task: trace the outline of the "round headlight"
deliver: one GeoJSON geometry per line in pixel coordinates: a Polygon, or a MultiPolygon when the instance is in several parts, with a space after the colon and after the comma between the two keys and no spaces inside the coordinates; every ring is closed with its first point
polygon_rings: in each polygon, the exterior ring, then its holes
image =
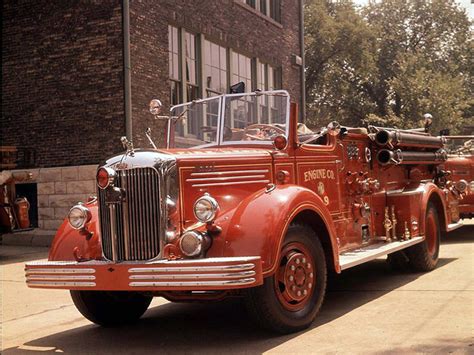
{"type": "Polygon", "coordinates": [[[206,194],[197,200],[194,205],[194,213],[196,218],[201,222],[208,222],[212,221],[215,217],[219,206],[216,200],[212,197],[206,194]]]}
{"type": "Polygon", "coordinates": [[[98,170],[96,178],[98,186],[102,189],[106,189],[109,185],[112,185],[116,176],[116,171],[108,167],[103,167],[98,170]]]}
{"type": "Polygon", "coordinates": [[[77,229],[81,229],[89,222],[91,218],[91,214],[90,210],[86,207],[82,205],[74,205],[70,210],[68,214],[68,221],[72,228],[77,229]]]}
{"type": "Polygon", "coordinates": [[[179,242],[180,250],[187,256],[192,257],[201,254],[205,240],[202,234],[195,231],[191,231],[184,233],[179,242]]]}

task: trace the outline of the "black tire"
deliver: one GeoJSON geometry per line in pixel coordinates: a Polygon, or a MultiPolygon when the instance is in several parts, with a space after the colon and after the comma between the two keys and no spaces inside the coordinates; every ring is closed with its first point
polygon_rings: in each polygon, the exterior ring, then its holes
{"type": "Polygon", "coordinates": [[[407,256],[404,251],[398,251],[387,256],[387,261],[390,266],[392,270],[399,271],[406,271],[408,268],[408,264],[409,260],[407,256]]]}
{"type": "Polygon", "coordinates": [[[303,260],[294,272],[301,281],[294,281],[294,287],[304,287],[307,292],[304,301],[294,304],[295,309],[290,310],[291,304],[282,300],[282,295],[285,291],[286,283],[278,282],[278,271],[273,275],[265,279],[263,285],[246,290],[245,304],[251,315],[259,325],[269,330],[284,334],[300,331],[309,327],[314,320],[323,302],[326,290],[327,278],[327,269],[324,251],[320,241],[312,229],[305,225],[292,224],[289,228],[281,249],[279,259],[281,268],[288,270],[290,263],[296,262],[299,255],[308,255],[308,261],[313,261],[311,267],[307,267],[308,263],[303,260]],[[298,245],[308,253],[298,253],[298,245]],[[292,256],[286,259],[283,254],[292,256]],[[301,273],[304,273],[304,280],[302,281],[301,273]],[[291,251],[294,245],[296,250],[291,251]],[[310,273],[309,270],[315,271],[310,273]]]}
{"type": "Polygon", "coordinates": [[[438,215],[436,207],[430,202],[427,207],[425,219],[425,240],[422,242],[406,249],[405,252],[408,258],[408,265],[410,269],[415,272],[426,272],[435,269],[439,258],[440,238],[441,234],[438,215]]]}
{"type": "Polygon", "coordinates": [[[104,326],[113,326],[131,323],[138,320],[146,311],[153,297],[134,292],[118,291],[109,292],[105,291],[70,291],[72,299],[76,307],[82,315],[93,323],[104,326]]]}

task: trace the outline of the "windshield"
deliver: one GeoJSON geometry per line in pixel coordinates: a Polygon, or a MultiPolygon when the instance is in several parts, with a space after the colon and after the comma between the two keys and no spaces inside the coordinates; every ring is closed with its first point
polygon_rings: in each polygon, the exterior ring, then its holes
{"type": "Polygon", "coordinates": [[[175,106],[171,110],[171,116],[175,118],[170,121],[170,125],[168,141],[168,147],[199,147],[234,144],[267,144],[272,142],[275,136],[282,134],[288,137],[289,96],[286,91],[280,90],[276,91],[223,95],[175,106]]]}

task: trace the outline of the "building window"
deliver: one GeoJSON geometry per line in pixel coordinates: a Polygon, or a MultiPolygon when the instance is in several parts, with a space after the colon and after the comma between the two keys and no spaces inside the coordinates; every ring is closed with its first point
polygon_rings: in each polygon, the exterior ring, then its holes
{"type": "Polygon", "coordinates": [[[168,33],[169,45],[168,49],[169,53],[169,69],[170,91],[170,104],[175,105],[181,102],[181,84],[180,67],[179,32],[178,28],[172,26],[168,26],[168,33]]]}
{"type": "Polygon", "coordinates": [[[227,52],[226,48],[218,45],[207,40],[204,40],[203,47],[204,79],[205,81],[206,97],[223,94],[227,92],[227,52]]]}
{"type": "MultiPolygon", "coordinates": [[[[185,66],[186,88],[186,101],[191,101],[200,98],[199,87],[198,73],[197,48],[197,40],[195,35],[184,31],[185,66]]],[[[187,129],[189,134],[195,135],[199,131],[198,122],[195,120],[190,120],[187,129]]]]}
{"type": "Polygon", "coordinates": [[[268,11],[269,7],[269,1],[271,0],[259,0],[259,11],[263,14],[268,16],[269,15],[268,11]]]}
{"type": "MultiPolygon", "coordinates": [[[[268,90],[277,90],[282,88],[282,81],[281,68],[272,67],[269,64],[268,69],[268,90]]],[[[275,117],[280,109],[278,106],[281,103],[274,97],[270,97],[268,104],[270,108],[270,118],[275,117]]]]}
{"type": "MultiPolygon", "coordinates": [[[[205,95],[208,97],[224,94],[227,92],[227,49],[207,40],[203,40],[203,62],[205,95]]],[[[213,99],[206,107],[205,118],[206,116],[206,125],[213,127],[217,127],[217,118],[219,110],[219,102],[213,99]]]]}
{"type": "MultiPolygon", "coordinates": [[[[257,78],[256,85],[257,90],[265,91],[268,90],[268,78],[267,71],[268,65],[257,61],[257,67],[256,74],[257,78]]],[[[258,123],[267,123],[269,122],[268,118],[269,114],[268,109],[269,96],[262,96],[257,98],[259,106],[258,115],[258,123]]]]}
{"type": "Polygon", "coordinates": [[[245,86],[245,91],[249,93],[252,89],[252,71],[251,58],[239,53],[232,52],[232,77],[231,86],[239,82],[244,82],[245,86]]]}
{"type": "Polygon", "coordinates": [[[240,2],[244,3],[263,14],[264,15],[269,17],[278,22],[281,22],[281,0],[240,0],[240,2]]]}
{"type": "Polygon", "coordinates": [[[267,90],[266,79],[266,75],[267,65],[263,63],[259,62],[257,62],[257,74],[256,72],[257,77],[257,81],[256,86],[257,84],[257,90],[263,91],[267,90]]]}
{"type": "Polygon", "coordinates": [[[270,0],[269,3],[269,16],[273,19],[278,22],[281,22],[281,1],[279,0],[270,0]]]}
{"type": "MultiPolygon", "coordinates": [[[[257,77],[252,71],[252,62],[251,58],[236,52],[232,52],[232,69],[231,84],[233,85],[240,82],[244,83],[246,92],[252,91],[252,78],[257,77]]],[[[257,106],[254,98],[245,97],[239,100],[238,104],[234,105],[232,109],[232,120],[233,128],[241,128],[245,127],[252,122],[258,122],[257,114],[255,110],[257,106]],[[247,115],[248,112],[252,112],[253,114],[247,115]]]]}
{"type": "Polygon", "coordinates": [[[186,83],[187,101],[195,100],[199,97],[198,74],[197,56],[197,52],[196,47],[197,47],[196,36],[190,33],[186,32],[185,35],[185,46],[186,54],[185,52],[186,68],[186,83]]]}

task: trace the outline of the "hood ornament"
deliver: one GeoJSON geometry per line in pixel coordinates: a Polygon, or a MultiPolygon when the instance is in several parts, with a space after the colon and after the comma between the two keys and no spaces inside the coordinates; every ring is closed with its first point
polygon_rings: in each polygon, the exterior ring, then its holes
{"type": "Polygon", "coordinates": [[[120,139],[121,142],[123,146],[126,150],[125,156],[128,155],[133,156],[134,154],[134,149],[132,141],[129,141],[126,136],[122,136],[120,139]]]}

